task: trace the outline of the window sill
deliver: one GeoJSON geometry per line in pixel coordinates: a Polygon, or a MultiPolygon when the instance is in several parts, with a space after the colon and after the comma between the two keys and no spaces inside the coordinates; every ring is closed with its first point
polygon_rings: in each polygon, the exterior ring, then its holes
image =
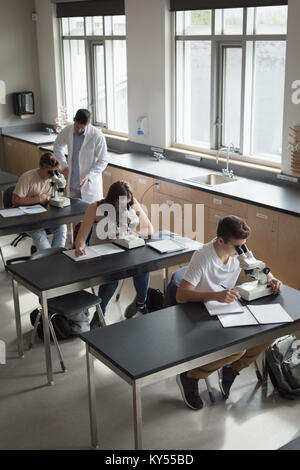
{"type": "Polygon", "coordinates": [[[102,128],[101,130],[103,134],[105,137],[124,142],[128,142],[128,135],[119,133],[114,133],[116,132],[105,130],[107,129],[102,128]]]}
{"type": "MultiPolygon", "coordinates": [[[[207,151],[212,153],[197,152],[193,150],[185,149],[178,147],[174,147],[167,147],[164,149],[168,151],[176,152],[185,156],[199,158],[199,162],[201,158],[209,160],[216,161],[216,152],[211,150],[207,151]]],[[[239,166],[268,172],[276,174],[282,173],[281,168],[278,167],[265,165],[257,163],[252,163],[248,161],[242,161],[230,158],[230,163],[239,166]]],[[[219,159],[220,162],[226,162],[226,158],[220,156],[219,159]]]]}

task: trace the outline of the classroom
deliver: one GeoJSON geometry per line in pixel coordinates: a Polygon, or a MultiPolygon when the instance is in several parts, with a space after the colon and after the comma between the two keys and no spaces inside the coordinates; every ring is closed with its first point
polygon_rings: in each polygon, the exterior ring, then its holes
{"type": "Polygon", "coordinates": [[[0,33],[0,246],[0,450],[106,450],[112,463],[137,465],[138,457],[132,452],[126,461],[117,461],[116,451],[151,450],[182,452],[183,458],[203,450],[246,451],[300,449],[300,307],[300,121],[299,0],[1,0],[0,33]]]}

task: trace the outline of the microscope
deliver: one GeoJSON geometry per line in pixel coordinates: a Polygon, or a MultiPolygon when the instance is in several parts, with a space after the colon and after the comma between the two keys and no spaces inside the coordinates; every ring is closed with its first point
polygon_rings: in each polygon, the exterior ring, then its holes
{"type": "Polygon", "coordinates": [[[139,222],[139,218],[134,209],[127,205],[127,208],[122,215],[119,224],[117,228],[118,236],[114,241],[114,243],[122,247],[129,249],[140,247],[145,245],[145,241],[134,233],[139,222]]]}
{"type": "Polygon", "coordinates": [[[51,178],[51,184],[52,190],[51,197],[49,201],[50,205],[62,208],[70,205],[70,199],[66,197],[65,198],[62,194],[66,185],[66,181],[64,175],[56,170],[49,170],[49,174],[51,178]]]}
{"type": "Polygon", "coordinates": [[[243,299],[250,301],[272,294],[272,290],[271,286],[267,283],[267,276],[271,270],[262,261],[258,260],[254,257],[252,252],[249,250],[245,244],[241,246],[234,246],[238,254],[238,258],[240,266],[244,270],[247,275],[249,275],[255,279],[255,281],[249,282],[245,282],[234,288],[234,290],[238,291],[243,299]]]}

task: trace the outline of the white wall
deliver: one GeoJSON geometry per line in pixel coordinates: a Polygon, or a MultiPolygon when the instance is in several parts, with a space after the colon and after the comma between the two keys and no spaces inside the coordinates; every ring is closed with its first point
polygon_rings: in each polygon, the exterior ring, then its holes
{"type": "Polygon", "coordinates": [[[292,95],[295,90],[292,89],[292,83],[297,80],[300,80],[300,51],[299,47],[300,43],[300,0],[289,0],[288,21],[287,51],[286,60],[285,96],[284,114],[283,121],[283,173],[291,174],[290,164],[291,160],[291,155],[288,149],[288,135],[290,131],[289,127],[293,127],[296,125],[300,125],[300,104],[293,104],[292,99],[292,95]]]}
{"type": "Polygon", "coordinates": [[[41,100],[42,104],[41,111],[41,119],[43,123],[54,124],[58,113],[58,108],[63,103],[62,94],[62,89],[61,70],[60,63],[61,59],[60,52],[60,39],[58,25],[58,21],[55,14],[55,5],[48,0],[35,0],[35,5],[38,18],[36,23],[37,29],[39,66],[40,70],[40,80],[41,100]]]}
{"type": "Polygon", "coordinates": [[[40,101],[39,74],[37,55],[37,48],[36,25],[30,16],[34,10],[34,0],[1,0],[0,21],[0,80],[4,82],[6,91],[5,104],[0,104],[0,127],[33,123],[40,122],[40,113],[39,115],[40,101]],[[19,91],[33,91],[35,100],[35,115],[24,120],[14,114],[13,110],[12,93],[19,91]]]}
{"type": "Polygon", "coordinates": [[[155,146],[165,146],[170,144],[170,109],[171,77],[170,37],[169,33],[170,25],[170,14],[168,10],[169,1],[165,0],[125,0],[125,7],[127,24],[126,28],[127,46],[128,99],[129,127],[129,139],[132,141],[155,146]],[[136,134],[137,126],[136,121],[138,117],[147,114],[150,128],[148,135],[140,136],[136,134]]]}

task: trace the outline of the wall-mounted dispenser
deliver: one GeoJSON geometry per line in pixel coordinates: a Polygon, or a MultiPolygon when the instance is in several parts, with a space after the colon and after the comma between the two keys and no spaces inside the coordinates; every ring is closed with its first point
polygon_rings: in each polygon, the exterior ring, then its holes
{"type": "Polygon", "coordinates": [[[140,135],[147,135],[148,133],[148,117],[145,115],[140,117],[137,120],[137,134],[140,135]]]}
{"type": "Polygon", "coordinates": [[[35,110],[34,103],[34,96],[33,92],[19,92],[17,93],[13,93],[13,97],[14,113],[19,116],[22,117],[24,116],[29,117],[29,116],[34,114],[35,110]]]}

